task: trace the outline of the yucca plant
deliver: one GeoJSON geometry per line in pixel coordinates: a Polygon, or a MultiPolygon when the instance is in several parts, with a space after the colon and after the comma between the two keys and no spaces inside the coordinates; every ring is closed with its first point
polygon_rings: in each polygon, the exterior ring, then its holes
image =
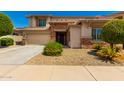
{"type": "Polygon", "coordinates": [[[117,52],[115,48],[107,47],[102,48],[99,52],[98,50],[97,54],[99,56],[105,58],[105,59],[112,60],[114,56],[115,57],[117,54],[117,52]]]}

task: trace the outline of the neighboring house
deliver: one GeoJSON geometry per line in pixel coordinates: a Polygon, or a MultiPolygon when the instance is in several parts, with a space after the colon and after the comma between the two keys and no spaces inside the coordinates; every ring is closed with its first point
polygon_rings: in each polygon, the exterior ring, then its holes
{"type": "Polygon", "coordinates": [[[79,48],[87,46],[92,44],[93,41],[100,41],[100,39],[101,29],[104,24],[110,20],[114,19],[115,18],[123,19],[124,17],[124,12],[120,12],[120,13],[107,16],[92,16],[94,17],[88,16],[57,16],[39,15],[31,15],[26,17],[29,19],[29,27],[25,28],[16,28],[14,31],[15,35],[17,33],[23,36],[23,40],[25,43],[26,44],[36,44],[40,45],[45,44],[50,41],[55,41],[59,42],[64,45],[73,48],[79,48]]]}

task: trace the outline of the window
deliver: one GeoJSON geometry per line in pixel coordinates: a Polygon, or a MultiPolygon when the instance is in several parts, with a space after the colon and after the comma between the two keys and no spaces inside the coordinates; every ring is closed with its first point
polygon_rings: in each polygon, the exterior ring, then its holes
{"type": "Polygon", "coordinates": [[[92,31],[92,39],[97,41],[101,40],[101,30],[103,29],[99,28],[93,28],[92,31]]]}
{"type": "Polygon", "coordinates": [[[44,19],[40,19],[39,22],[39,26],[41,27],[45,27],[46,25],[46,20],[44,19]]]}

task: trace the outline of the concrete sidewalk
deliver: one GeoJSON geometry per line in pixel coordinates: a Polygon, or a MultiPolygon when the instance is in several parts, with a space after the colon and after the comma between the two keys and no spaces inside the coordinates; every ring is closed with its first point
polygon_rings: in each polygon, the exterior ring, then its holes
{"type": "Polygon", "coordinates": [[[90,66],[55,66],[37,65],[0,65],[0,80],[32,80],[50,80],[71,81],[97,81],[108,80],[112,81],[117,80],[124,80],[124,67],[122,66],[90,66]]]}

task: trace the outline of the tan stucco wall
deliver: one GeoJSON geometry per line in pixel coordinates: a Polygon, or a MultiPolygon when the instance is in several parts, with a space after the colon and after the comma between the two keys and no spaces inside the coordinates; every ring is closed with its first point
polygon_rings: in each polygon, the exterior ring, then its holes
{"type": "Polygon", "coordinates": [[[80,44],[80,34],[81,36],[80,30],[81,32],[80,26],[72,26],[72,28],[71,26],[69,30],[70,32],[70,47],[73,48],[77,48],[81,47],[80,44]]]}
{"type": "Polygon", "coordinates": [[[35,17],[31,17],[30,19],[29,17],[29,27],[36,27],[36,18],[35,17]]]}
{"type": "Polygon", "coordinates": [[[54,29],[55,33],[56,31],[59,32],[66,32],[66,29],[62,28],[64,29],[59,28],[61,29],[54,29]]]}
{"type": "Polygon", "coordinates": [[[32,27],[32,18],[27,19],[29,20],[29,27],[32,27]]]}
{"type": "Polygon", "coordinates": [[[87,23],[82,23],[81,28],[81,38],[92,38],[92,27],[89,27],[87,23]]]}
{"type": "Polygon", "coordinates": [[[13,35],[14,41],[17,42],[21,42],[23,40],[23,36],[19,36],[13,35]]]}

